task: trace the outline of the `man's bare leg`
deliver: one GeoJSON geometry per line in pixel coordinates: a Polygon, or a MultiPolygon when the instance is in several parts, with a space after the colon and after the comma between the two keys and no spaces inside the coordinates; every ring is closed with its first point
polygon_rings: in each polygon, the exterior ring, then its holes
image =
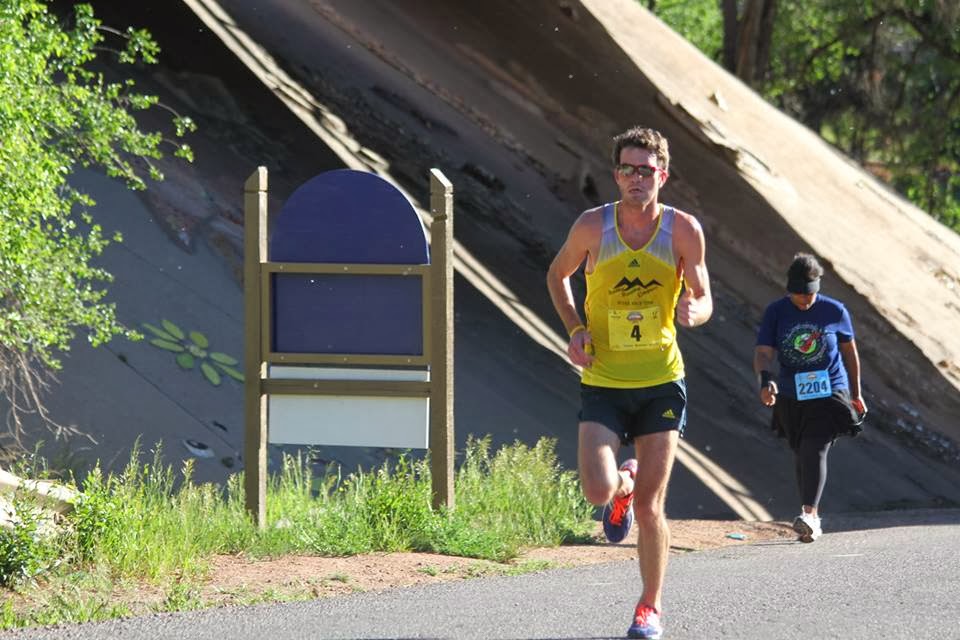
{"type": "Polygon", "coordinates": [[[620,441],[617,435],[608,428],[598,422],[581,422],[579,426],[578,459],[578,466],[582,488],[585,496],[590,503],[598,506],[606,504],[615,496],[628,495],[634,489],[634,481],[626,471],[618,471],[617,454],[620,447],[620,441]]]}
{"type": "Polygon", "coordinates": [[[641,601],[659,611],[661,607],[661,597],[670,544],[670,534],[664,510],[667,488],[675,456],[679,433],[674,430],[640,436],[635,439],[635,448],[638,465],[634,488],[634,516],[638,531],[638,555],[643,588],[641,601]]]}

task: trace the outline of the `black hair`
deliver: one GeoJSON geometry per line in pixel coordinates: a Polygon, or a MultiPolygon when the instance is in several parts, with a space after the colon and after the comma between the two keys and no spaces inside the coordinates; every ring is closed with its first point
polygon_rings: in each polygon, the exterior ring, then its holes
{"type": "Polygon", "coordinates": [[[787,290],[792,293],[803,294],[815,293],[819,291],[820,279],[824,271],[818,260],[811,254],[801,252],[796,254],[787,272],[787,290]]]}

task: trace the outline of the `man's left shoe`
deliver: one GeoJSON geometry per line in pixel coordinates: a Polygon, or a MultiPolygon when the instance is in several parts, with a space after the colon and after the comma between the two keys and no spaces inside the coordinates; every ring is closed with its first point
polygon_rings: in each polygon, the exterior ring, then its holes
{"type": "Polygon", "coordinates": [[[660,639],[663,633],[663,629],[660,619],[660,614],[656,609],[640,601],[636,607],[633,622],[629,628],[627,634],[628,638],[654,640],[660,639]]]}
{"type": "MultiPolygon", "coordinates": [[[[633,507],[633,492],[626,495],[614,497],[611,503],[604,506],[602,517],[603,529],[608,542],[616,543],[621,542],[628,534],[632,526],[634,518],[633,507]]],[[[631,458],[622,463],[619,469],[621,471],[626,470],[633,479],[635,477],[638,465],[637,460],[631,458]]]]}

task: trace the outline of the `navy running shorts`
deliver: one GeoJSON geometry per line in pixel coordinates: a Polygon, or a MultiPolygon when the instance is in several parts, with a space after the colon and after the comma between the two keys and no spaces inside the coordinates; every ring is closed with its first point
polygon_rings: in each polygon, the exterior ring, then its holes
{"type": "Polygon", "coordinates": [[[650,387],[624,389],[592,386],[581,384],[581,408],[578,419],[582,422],[596,422],[604,425],[617,434],[624,445],[631,443],[635,437],[664,431],[677,430],[682,435],[686,420],[687,393],[684,378],[676,381],[650,387]]]}

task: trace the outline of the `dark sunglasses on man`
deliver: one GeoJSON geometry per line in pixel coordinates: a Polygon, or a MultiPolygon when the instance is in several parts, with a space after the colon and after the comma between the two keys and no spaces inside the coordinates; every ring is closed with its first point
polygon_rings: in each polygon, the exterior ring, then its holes
{"type": "Polygon", "coordinates": [[[662,173],[666,179],[668,172],[657,166],[646,164],[639,164],[621,163],[616,166],[616,170],[624,177],[629,177],[636,174],[644,178],[649,177],[658,172],[662,173]]]}

